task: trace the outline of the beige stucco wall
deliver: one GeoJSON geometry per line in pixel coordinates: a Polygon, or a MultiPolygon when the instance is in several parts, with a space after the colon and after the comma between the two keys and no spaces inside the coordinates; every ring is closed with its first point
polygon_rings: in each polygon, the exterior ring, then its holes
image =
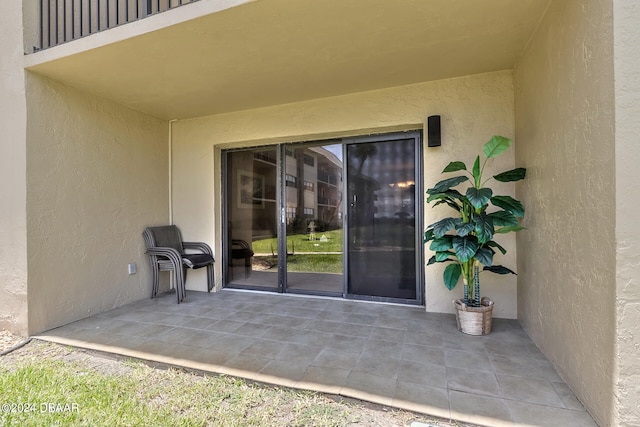
{"type": "Polygon", "coordinates": [[[26,105],[24,91],[25,81],[22,66],[22,15],[20,2],[0,2],[0,128],[2,132],[0,139],[0,300],[0,329],[8,329],[23,335],[27,333],[27,248],[26,187],[26,105]]]}
{"type": "MultiPolygon", "coordinates": [[[[23,27],[23,53],[33,53],[40,44],[40,2],[31,0],[22,0],[22,13],[21,20],[23,27]]],[[[18,3],[17,1],[12,3],[18,3]]]]}
{"type": "Polygon", "coordinates": [[[640,7],[637,3],[624,0],[613,0],[614,41],[615,93],[615,139],[616,219],[617,289],[616,307],[617,311],[617,345],[615,354],[617,367],[614,396],[615,414],[615,424],[622,426],[640,425],[640,353],[640,224],[637,219],[638,198],[640,194],[640,169],[638,165],[640,157],[640,145],[637,140],[640,133],[640,80],[640,7]]]}
{"type": "Polygon", "coordinates": [[[610,425],[612,409],[612,376],[614,371],[616,254],[614,213],[616,201],[616,158],[614,154],[614,117],[612,17],[611,1],[552,1],[549,9],[514,71],[516,136],[518,141],[516,162],[528,168],[528,179],[518,187],[518,195],[529,209],[525,222],[529,232],[518,235],[518,318],[529,335],[552,362],[560,374],[600,425],[610,425]]]}
{"type": "Polygon", "coordinates": [[[141,234],[146,225],[168,223],[168,123],[94,96],[89,95],[42,77],[27,73],[27,97],[28,119],[27,148],[28,194],[27,198],[29,283],[29,332],[34,333],[89,316],[150,295],[151,283],[149,267],[141,234]],[[137,264],[138,274],[128,275],[127,266],[131,261],[137,264]]]}
{"type": "MultiPolygon", "coordinates": [[[[492,135],[499,134],[509,137],[514,136],[512,75],[510,70],[360,93],[176,122],[173,126],[173,210],[175,223],[181,227],[186,238],[205,240],[213,245],[217,254],[221,254],[221,184],[220,149],[226,147],[312,140],[341,136],[362,135],[391,131],[422,128],[427,116],[438,113],[442,116],[443,142],[440,148],[425,148],[425,188],[442,179],[440,173],[449,161],[461,159],[471,165],[475,155],[492,135]]],[[[516,318],[516,277],[486,275],[483,279],[483,291],[498,303],[494,314],[499,317],[516,318]]],[[[426,297],[428,311],[452,312],[452,299],[461,295],[461,286],[451,293],[442,285],[442,266],[433,266],[426,269],[426,297]]],[[[508,257],[499,261],[515,269],[515,235],[505,235],[504,246],[509,249],[508,257]]],[[[512,151],[495,161],[496,169],[508,169],[514,166],[514,152],[512,151]]],[[[205,277],[196,273],[186,287],[205,291],[205,277]]],[[[446,212],[426,209],[425,224],[432,223],[446,212]]],[[[498,188],[509,194],[515,194],[514,184],[506,184],[498,188]]],[[[217,278],[220,283],[220,263],[217,263],[217,278]]]]}

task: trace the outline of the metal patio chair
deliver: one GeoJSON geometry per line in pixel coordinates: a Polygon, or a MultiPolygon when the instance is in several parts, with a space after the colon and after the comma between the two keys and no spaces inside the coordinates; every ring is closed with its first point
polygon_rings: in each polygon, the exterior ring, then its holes
{"type": "Polygon", "coordinates": [[[245,278],[249,277],[252,269],[252,264],[251,259],[254,255],[254,253],[250,246],[246,241],[239,239],[233,239],[231,247],[231,265],[233,268],[233,259],[244,259],[245,271],[245,278]]]}
{"type": "Polygon", "coordinates": [[[185,298],[186,294],[185,284],[186,280],[187,268],[196,269],[207,267],[207,276],[208,292],[212,290],[215,283],[213,266],[215,261],[210,246],[202,242],[183,242],[179,229],[175,225],[146,227],[143,234],[152,269],[152,298],[157,296],[159,285],[159,271],[173,271],[174,275],[177,299],[178,304],[185,298]],[[200,253],[186,253],[185,250],[196,250],[200,253]]]}

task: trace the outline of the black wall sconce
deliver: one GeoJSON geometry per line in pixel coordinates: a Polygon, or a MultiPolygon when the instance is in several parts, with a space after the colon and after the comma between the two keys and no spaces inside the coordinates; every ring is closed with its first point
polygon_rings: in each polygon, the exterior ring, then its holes
{"type": "Polygon", "coordinates": [[[428,116],[427,123],[428,131],[427,129],[428,136],[428,147],[437,147],[441,146],[441,117],[438,115],[428,116]]]}

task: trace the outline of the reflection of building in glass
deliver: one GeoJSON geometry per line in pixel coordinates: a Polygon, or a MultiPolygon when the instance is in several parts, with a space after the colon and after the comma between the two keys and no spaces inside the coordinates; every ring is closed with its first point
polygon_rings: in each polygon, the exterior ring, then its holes
{"type": "Polygon", "coordinates": [[[349,240],[353,247],[388,247],[403,248],[412,245],[414,241],[415,223],[415,147],[411,140],[382,141],[375,144],[352,144],[347,147],[347,162],[349,195],[353,195],[349,200],[349,224],[350,229],[349,240]]]}
{"type": "MultiPolygon", "coordinates": [[[[285,148],[284,180],[285,190],[285,216],[290,232],[306,233],[309,222],[315,220],[319,230],[341,228],[343,216],[343,196],[342,192],[343,178],[342,144],[320,146],[290,146],[285,148]]],[[[351,174],[351,191],[358,195],[357,208],[352,214],[360,226],[371,225],[374,220],[393,219],[412,221],[415,209],[415,183],[411,175],[414,165],[413,152],[407,151],[402,144],[382,143],[375,146],[367,144],[356,144],[349,146],[351,174]],[[398,158],[398,163],[391,166],[385,159],[398,158]]],[[[253,186],[252,203],[264,206],[264,201],[275,203],[275,187],[276,149],[253,152],[253,180],[266,178],[266,183],[256,181],[253,186]],[[262,197],[256,196],[256,187],[258,192],[262,197]]]]}
{"type": "MultiPolygon", "coordinates": [[[[290,232],[307,233],[310,221],[314,220],[319,231],[341,228],[343,215],[342,206],[342,175],[341,144],[324,146],[285,147],[284,177],[285,195],[285,216],[290,232]]],[[[277,163],[277,151],[275,147],[256,149],[247,157],[239,152],[230,154],[230,169],[240,171],[236,174],[231,174],[229,178],[238,189],[238,202],[232,206],[229,214],[234,227],[247,221],[251,222],[252,237],[243,236],[252,240],[258,237],[275,236],[277,227],[276,215],[277,163]],[[251,207],[261,208],[255,211],[247,210],[251,207]]]]}
{"type": "Polygon", "coordinates": [[[367,184],[367,188],[357,188],[353,190],[360,194],[375,193],[366,201],[373,205],[367,208],[378,219],[403,219],[415,216],[415,182],[413,176],[415,165],[414,153],[409,144],[395,143],[379,143],[374,146],[366,145],[354,145],[349,148],[349,157],[350,172],[350,179],[355,181],[356,186],[360,180],[364,186],[367,179],[373,182],[367,184]],[[394,163],[388,160],[394,158],[394,163]]]}
{"type": "Polygon", "coordinates": [[[389,218],[396,217],[402,219],[412,217],[415,210],[415,181],[400,181],[402,182],[389,183],[381,188],[378,194],[377,213],[378,217],[389,218]]]}
{"type": "Polygon", "coordinates": [[[285,165],[286,187],[286,211],[287,225],[299,232],[306,232],[307,226],[310,220],[314,219],[319,230],[340,228],[342,219],[342,162],[340,157],[331,151],[339,152],[340,144],[335,146],[290,148],[285,149],[286,159],[285,165]]]}

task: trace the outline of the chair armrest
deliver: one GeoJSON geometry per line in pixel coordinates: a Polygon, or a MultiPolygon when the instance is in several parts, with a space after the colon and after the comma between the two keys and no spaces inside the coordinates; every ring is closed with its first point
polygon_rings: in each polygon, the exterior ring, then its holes
{"type": "Polygon", "coordinates": [[[183,242],[183,245],[184,249],[192,249],[199,250],[203,253],[211,255],[213,258],[213,253],[211,247],[207,244],[203,242],[183,242]]]}
{"type": "Polygon", "coordinates": [[[150,255],[161,256],[168,258],[169,260],[177,266],[182,266],[182,256],[178,251],[173,248],[167,247],[153,247],[147,249],[146,254],[150,255]]]}
{"type": "Polygon", "coordinates": [[[238,239],[233,239],[232,242],[232,246],[239,246],[243,249],[251,249],[250,245],[244,240],[238,239]]]}

